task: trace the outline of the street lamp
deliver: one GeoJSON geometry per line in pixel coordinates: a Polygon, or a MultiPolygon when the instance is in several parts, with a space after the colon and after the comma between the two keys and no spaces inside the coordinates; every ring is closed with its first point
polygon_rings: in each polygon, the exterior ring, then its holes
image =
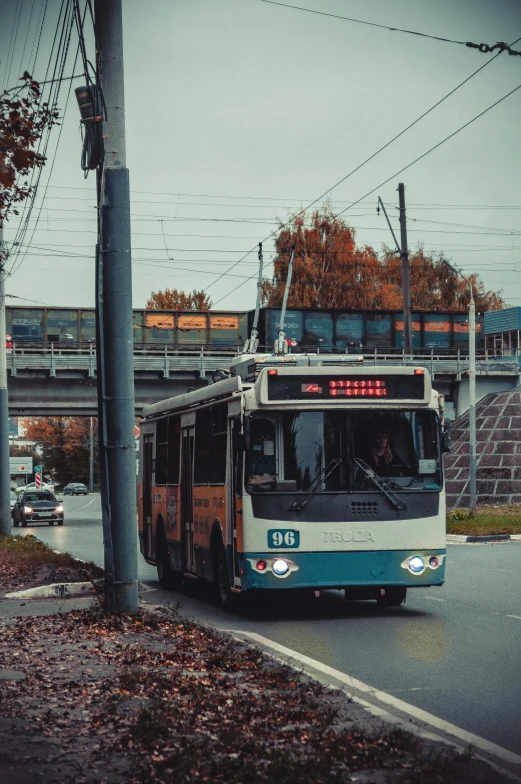
{"type": "Polygon", "coordinates": [[[470,501],[470,507],[473,513],[476,513],[477,494],[476,487],[476,370],[475,339],[475,303],[473,293],[472,281],[464,275],[444,258],[444,263],[456,274],[462,277],[469,285],[470,292],[469,313],[469,369],[468,373],[469,381],[469,441],[470,463],[469,489],[470,501]]]}

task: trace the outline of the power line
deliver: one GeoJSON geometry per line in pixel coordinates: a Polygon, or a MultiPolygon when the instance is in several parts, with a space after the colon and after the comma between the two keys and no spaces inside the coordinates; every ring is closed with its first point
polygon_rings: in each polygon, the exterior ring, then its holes
{"type": "Polygon", "coordinates": [[[335,14],[283,3],[275,0],[257,0],[271,5],[309,13],[359,24],[366,26],[373,27],[393,32],[398,32],[435,40],[442,42],[446,42],[466,46],[471,45],[466,42],[433,35],[411,30],[376,23],[335,14]]]}
{"type": "MultiPolygon", "coordinates": [[[[489,61],[475,71],[441,99],[420,116],[364,161],[335,184],[293,217],[293,221],[313,206],[364,166],[372,160],[425,117],[481,71],[497,58],[500,54],[500,52],[489,61]]],[[[377,189],[375,189],[363,197],[347,207],[346,209],[350,209],[377,189]]],[[[261,242],[265,242],[275,235],[275,231],[269,235],[261,242]]],[[[289,221],[281,227],[279,227],[279,231],[289,225],[292,221],[289,221]]],[[[521,38],[517,38],[512,45],[516,44],[521,38]]],[[[209,285],[209,287],[215,284],[218,280],[209,285]]],[[[255,247],[248,252],[250,253],[254,251],[255,247]]],[[[232,266],[239,264],[240,260],[232,266]]],[[[236,290],[235,288],[231,293],[236,290]]]]}
{"type": "MultiPolygon", "coordinates": [[[[291,207],[286,203],[292,201],[301,203],[310,201],[302,198],[262,197],[242,195],[218,194],[179,193],[171,192],[131,190],[131,193],[142,194],[178,196],[186,196],[196,198],[222,198],[242,200],[265,200],[286,202],[284,206],[291,207]]],[[[425,209],[500,210],[521,210],[521,205],[464,204],[429,202],[408,202],[409,206],[418,209],[425,209]]],[[[66,196],[55,196],[47,195],[45,199],[62,200],[74,200],[91,201],[94,206],[95,201],[92,194],[85,198],[66,196]]],[[[90,190],[82,187],[54,185],[48,185],[49,189],[79,190],[90,194],[90,190]]],[[[154,204],[172,204],[176,207],[180,202],[157,201],[132,199],[133,203],[154,204]]],[[[211,204],[206,205],[196,202],[187,202],[182,204],[197,206],[228,206],[221,204],[211,204]]],[[[352,199],[336,199],[335,204],[352,203],[352,199]]],[[[246,205],[231,205],[229,206],[250,207],[255,209],[256,205],[246,205]]],[[[374,205],[372,200],[365,202],[361,200],[360,204],[374,205]]],[[[276,207],[276,205],[263,205],[267,207],[276,207]]]]}
{"type": "MultiPolygon", "coordinates": [[[[337,218],[342,214],[365,198],[372,194],[390,181],[435,150],[462,130],[484,115],[514,93],[521,88],[520,84],[493,104],[473,118],[437,144],[405,166],[374,188],[365,194],[361,198],[339,212],[333,217],[337,218]]],[[[228,296],[233,293],[244,284],[240,284],[225,296],[220,298],[217,302],[220,302],[228,296]]],[[[206,292],[210,286],[215,284],[211,283],[204,291],[206,292]]],[[[255,277],[254,275],[249,277],[251,281],[255,277]]],[[[237,265],[241,260],[238,261],[230,269],[237,265]]],[[[268,262],[268,266],[274,262],[268,262]]],[[[266,238],[269,239],[273,234],[266,238]]]]}

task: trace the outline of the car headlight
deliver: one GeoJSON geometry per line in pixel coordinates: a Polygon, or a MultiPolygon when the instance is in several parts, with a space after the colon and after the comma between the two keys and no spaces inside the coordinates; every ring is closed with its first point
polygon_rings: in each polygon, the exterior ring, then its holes
{"type": "Polygon", "coordinates": [[[33,513],[33,509],[32,508],[28,506],[24,506],[24,512],[25,514],[29,514],[33,513]]]}
{"type": "Polygon", "coordinates": [[[62,505],[58,505],[55,509],[56,512],[60,513],[64,511],[62,505]]]}

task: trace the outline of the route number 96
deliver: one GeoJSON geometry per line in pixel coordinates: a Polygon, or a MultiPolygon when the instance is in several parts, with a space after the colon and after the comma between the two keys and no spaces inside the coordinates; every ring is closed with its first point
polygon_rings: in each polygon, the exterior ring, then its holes
{"type": "Polygon", "coordinates": [[[300,543],[300,535],[299,531],[287,529],[271,529],[267,531],[268,545],[269,548],[298,548],[300,543]]]}

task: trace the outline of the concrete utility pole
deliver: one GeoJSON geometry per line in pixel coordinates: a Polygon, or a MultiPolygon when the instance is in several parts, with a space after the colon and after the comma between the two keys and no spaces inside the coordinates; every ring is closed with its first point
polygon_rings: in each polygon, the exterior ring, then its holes
{"type": "Polygon", "coordinates": [[[468,373],[469,385],[469,458],[470,462],[469,469],[469,505],[474,514],[476,513],[477,499],[477,446],[476,423],[476,361],[475,346],[476,322],[475,303],[472,282],[456,268],[444,259],[445,264],[456,274],[465,280],[469,285],[470,296],[469,305],[469,369],[468,373]]]}
{"type": "Polygon", "coordinates": [[[89,447],[89,491],[92,492],[94,485],[94,435],[93,422],[93,418],[91,415],[90,420],[89,447]]]}
{"type": "Polygon", "coordinates": [[[404,322],[404,348],[406,353],[412,353],[411,303],[410,292],[410,272],[408,252],[405,203],[404,188],[404,184],[400,182],[398,186],[399,198],[400,221],[401,237],[401,244],[402,280],[403,300],[404,322]]]}
{"type": "Polygon", "coordinates": [[[106,565],[106,572],[113,575],[112,585],[106,586],[105,605],[106,611],[130,611],[138,609],[136,491],[134,426],[133,324],[132,299],[129,173],[126,167],[122,25],[122,0],[95,0],[95,22],[100,78],[107,118],[104,130],[105,150],[101,179],[99,212],[101,228],[99,254],[101,269],[102,303],[99,315],[102,359],[102,409],[99,421],[104,424],[101,435],[105,465],[100,466],[106,480],[102,485],[102,504],[108,513],[111,547],[105,547],[105,554],[112,552],[112,562],[106,565]]]}
{"type": "Polygon", "coordinates": [[[5,277],[3,227],[0,222],[0,535],[11,536],[10,491],[9,438],[9,418],[7,376],[6,335],[5,290],[5,277]]]}

